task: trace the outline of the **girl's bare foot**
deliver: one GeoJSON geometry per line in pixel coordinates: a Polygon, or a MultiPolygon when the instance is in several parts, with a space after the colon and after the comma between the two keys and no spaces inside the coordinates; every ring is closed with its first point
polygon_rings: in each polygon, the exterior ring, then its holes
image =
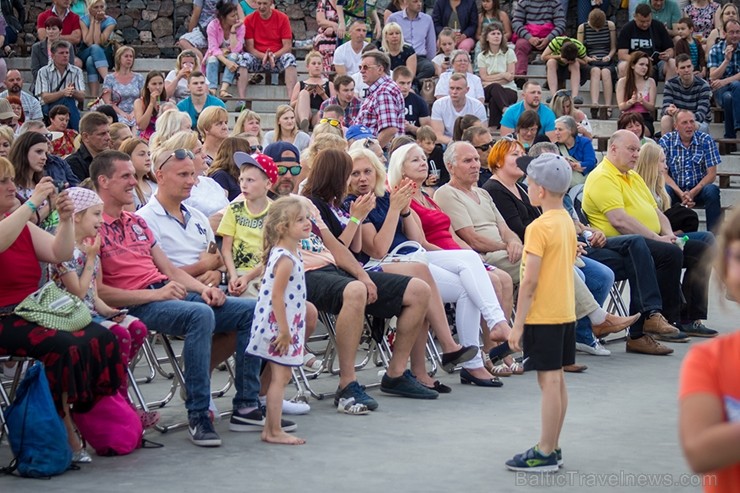
{"type": "Polygon", "coordinates": [[[306,443],[304,439],[290,435],[286,432],[280,431],[274,434],[270,433],[266,430],[263,430],[261,436],[262,441],[275,444],[298,445],[304,444],[306,443]]]}

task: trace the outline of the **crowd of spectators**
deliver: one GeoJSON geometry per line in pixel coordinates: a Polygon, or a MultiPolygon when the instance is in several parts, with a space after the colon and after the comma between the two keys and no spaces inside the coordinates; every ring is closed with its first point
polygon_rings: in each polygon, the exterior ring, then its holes
{"type": "MultiPolygon", "coordinates": [[[[393,352],[380,391],[429,400],[454,390],[427,375],[425,349],[429,329],[441,347],[441,364],[448,371],[461,364],[460,383],[499,388],[503,378],[529,369],[511,355],[493,360],[487,354],[508,339],[528,225],[543,213],[529,201],[521,158],[549,153],[561,155],[572,169],[570,191],[564,198],[582,254],[573,267],[578,351],[603,357],[611,354],[599,340],[628,328],[626,351],[654,355],[671,354],[669,344],[718,334],[706,326],[710,255],[717,252],[713,234],[723,225],[719,190],[715,182],[720,153],[709,133],[711,97],[724,109],[724,137],[734,139],[740,126],[740,26],[736,6],[694,1],[680,11],[674,0],[646,0],[635,7],[634,19],[621,27],[609,20],[600,1],[589,11],[578,0],[579,27],[566,32],[566,0],[518,0],[509,16],[496,1],[437,0],[430,16],[420,0],[393,2],[384,25],[368,1],[346,13],[335,0],[319,1],[319,31],[314,49],[305,56],[306,76],[299,81],[289,18],[269,1],[196,0],[188,31],[178,40],[181,52],[168,71],[136,72],[136,48],[109,42],[116,25],[103,0],[89,2],[82,17],[70,10],[70,0],[56,0],[37,20],[39,41],[32,48],[32,82],[26,91],[20,71],[8,70],[0,98],[0,208],[0,266],[12,275],[0,290],[0,355],[28,355],[48,362],[46,369],[60,416],[87,409],[97,396],[108,395],[125,385],[122,367],[136,351],[98,353],[107,345],[123,344],[95,321],[76,339],[54,330],[53,345],[41,347],[28,335],[38,328],[20,322],[11,310],[44,279],[40,270],[70,262],[94,265],[97,278],[90,305],[93,312],[122,307],[151,331],[185,337],[183,352],[190,438],[198,446],[222,444],[209,416],[209,372],[235,353],[235,388],[230,430],[243,431],[265,427],[259,357],[246,353],[262,268],[262,225],[275,199],[292,194],[302,195],[313,219],[311,236],[301,242],[308,304],[306,331],[315,329],[317,310],[336,315],[336,346],[340,372],[335,403],[347,412],[377,409],[378,403],[356,380],[354,364],[367,313],[379,319],[397,317],[393,352]],[[282,74],[286,89],[271,130],[247,104],[252,86],[265,74],[282,74]],[[615,316],[602,308],[615,280],[630,282],[630,316],[615,316]],[[609,119],[619,110],[619,124],[602,157],[594,151],[594,119],[609,119]],[[100,219],[89,237],[74,237],[82,213],[73,198],[90,196],[100,219]],[[543,78],[525,77],[530,62],[544,62],[549,97],[543,98],[543,78]],[[580,108],[579,88],[590,80],[590,115],[580,108]],[[700,231],[692,209],[705,207],[707,231],[700,231]],[[92,374],[76,371],[92,358],[99,362],[92,374]],[[408,241],[421,245],[422,258],[409,253],[408,241]],[[449,321],[443,303],[455,304],[455,316],[449,321]],[[401,262],[383,261],[390,255],[405,257],[401,262]],[[660,102],[657,82],[666,81],[660,102]],[[60,371],[75,375],[63,382],[60,371]]],[[[68,419],[71,445],[79,462],[90,460],[68,419]]],[[[306,402],[284,401],[284,414],[309,412],[306,402]]],[[[321,367],[318,357],[306,351],[303,361],[307,369],[321,367]]],[[[583,372],[585,365],[571,364],[565,371],[583,372]]],[[[295,423],[283,419],[282,430],[293,431],[295,423]]],[[[141,414],[149,426],[156,418],[141,414]]]]}

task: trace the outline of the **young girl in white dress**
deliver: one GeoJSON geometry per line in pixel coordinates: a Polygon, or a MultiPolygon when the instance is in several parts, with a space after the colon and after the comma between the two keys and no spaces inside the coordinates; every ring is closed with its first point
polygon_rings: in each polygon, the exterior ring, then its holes
{"type": "Polygon", "coordinates": [[[282,406],[284,389],[291,376],[291,366],[301,366],[303,362],[303,353],[306,307],[306,290],[303,263],[299,251],[299,242],[309,237],[312,225],[307,209],[299,199],[285,196],[272,204],[264,222],[263,231],[264,250],[263,259],[265,270],[260,288],[247,352],[265,359],[271,369],[271,379],[267,393],[266,423],[262,433],[262,440],[267,442],[293,445],[304,444],[306,440],[286,434],[281,427],[282,406]]]}

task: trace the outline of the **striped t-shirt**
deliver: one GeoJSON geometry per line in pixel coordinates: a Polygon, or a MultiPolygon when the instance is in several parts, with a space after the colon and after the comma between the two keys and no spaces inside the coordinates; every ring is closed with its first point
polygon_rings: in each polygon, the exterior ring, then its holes
{"type": "Polygon", "coordinates": [[[565,36],[559,36],[552,39],[548,46],[553,55],[559,56],[561,53],[561,48],[566,42],[570,42],[576,45],[578,50],[577,55],[578,58],[585,58],[587,54],[586,48],[583,43],[582,43],[576,39],[565,36]]]}
{"type": "Polygon", "coordinates": [[[590,57],[602,58],[608,55],[611,50],[611,45],[610,30],[607,24],[598,31],[594,29],[586,22],[584,25],[584,44],[590,57]]]}

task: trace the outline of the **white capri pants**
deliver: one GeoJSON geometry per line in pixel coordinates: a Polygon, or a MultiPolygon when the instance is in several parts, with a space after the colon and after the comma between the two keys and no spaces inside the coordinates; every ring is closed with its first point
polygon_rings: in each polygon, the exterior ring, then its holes
{"type": "MultiPolygon", "coordinates": [[[[425,252],[429,265],[429,269],[441,295],[442,300],[446,303],[456,303],[456,326],[460,345],[477,347],[480,343],[480,319],[482,315],[489,328],[506,319],[481,258],[474,250],[441,250],[425,252]]],[[[479,351],[477,356],[461,366],[467,368],[478,368],[484,365],[479,351]]]]}

